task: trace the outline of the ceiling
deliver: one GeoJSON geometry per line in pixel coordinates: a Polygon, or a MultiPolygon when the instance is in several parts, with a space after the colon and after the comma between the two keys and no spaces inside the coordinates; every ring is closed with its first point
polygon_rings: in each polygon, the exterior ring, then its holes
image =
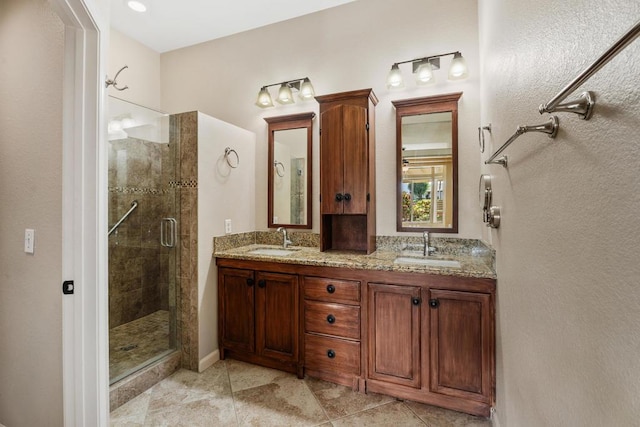
{"type": "Polygon", "coordinates": [[[127,5],[127,0],[111,0],[111,26],[120,32],[161,53],[207,41],[278,22],[348,3],[355,0],[177,0],[141,0],[147,5],[147,11],[143,13],[132,11],[127,5]]]}

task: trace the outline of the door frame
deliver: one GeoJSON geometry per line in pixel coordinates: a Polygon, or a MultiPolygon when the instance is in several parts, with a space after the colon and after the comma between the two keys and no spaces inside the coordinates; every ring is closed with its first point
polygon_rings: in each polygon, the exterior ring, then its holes
{"type": "Polygon", "coordinates": [[[107,165],[104,110],[106,91],[104,84],[108,35],[108,2],[101,0],[53,0],[52,5],[65,26],[63,89],[63,144],[62,280],[74,280],[74,295],[62,295],[63,408],[64,426],[107,426],[109,414],[108,357],[107,207],[107,165]]]}

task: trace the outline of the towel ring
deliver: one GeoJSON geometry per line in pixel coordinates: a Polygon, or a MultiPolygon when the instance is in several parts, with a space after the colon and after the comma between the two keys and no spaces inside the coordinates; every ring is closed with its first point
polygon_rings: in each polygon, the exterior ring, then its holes
{"type": "Polygon", "coordinates": [[[279,177],[283,177],[285,173],[285,168],[283,163],[279,161],[274,161],[274,166],[276,173],[279,177]]]}
{"type": "Polygon", "coordinates": [[[490,122],[487,126],[478,127],[478,136],[480,148],[480,152],[484,154],[485,146],[485,139],[484,130],[487,130],[490,134],[491,132],[491,124],[490,122]]]}
{"type": "Polygon", "coordinates": [[[233,149],[226,147],[224,153],[224,157],[228,165],[232,168],[237,168],[239,164],[239,156],[237,152],[233,149]],[[229,158],[230,154],[234,154],[236,158],[235,164],[231,162],[229,158]]]}

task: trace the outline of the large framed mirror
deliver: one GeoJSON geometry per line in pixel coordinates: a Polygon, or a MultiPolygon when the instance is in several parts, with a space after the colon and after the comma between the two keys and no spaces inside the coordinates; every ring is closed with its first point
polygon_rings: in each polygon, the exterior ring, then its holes
{"type": "Polygon", "coordinates": [[[393,101],[396,111],[397,179],[397,230],[409,232],[427,231],[443,233],[458,233],[458,101],[463,92],[434,96],[393,101]]]}
{"type": "Polygon", "coordinates": [[[299,114],[271,117],[263,119],[268,123],[268,224],[269,228],[282,226],[290,228],[312,229],[312,127],[315,113],[309,112],[299,114]]]}

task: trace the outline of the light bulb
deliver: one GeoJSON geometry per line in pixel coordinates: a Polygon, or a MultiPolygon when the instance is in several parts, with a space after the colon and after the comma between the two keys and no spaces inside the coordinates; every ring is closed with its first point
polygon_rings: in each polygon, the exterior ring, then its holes
{"type": "Polygon", "coordinates": [[[393,64],[387,78],[387,88],[390,89],[400,88],[404,86],[402,74],[397,64],[393,64]]]}
{"type": "Polygon", "coordinates": [[[432,65],[428,60],[424,60],[421,65],[417,68],[416,73],[416,83],[420,85],[435,83],[435,78],[432,65]]]}
{"type": "Polygon", "coordinates": [[[293,98],[293,95],[291,89],[287,84],[283,83],[280,88],[279,91],[277,101],[281,104],[291,104],[295,102],[293,98]]]}
{"type": "Polygon", "coordinates": [[[308,78],[305,78],[301,84],[299,97],[303,100],[308,100],[312,99],[315,95],[315,92],[313,86],[308,78]]]}
{"type": "Polygon", "coordinates": [[[449,80],[459,80],[464,79],[468,77],[468,71],[465,60],[459,52],[456,52],[450,66],[448,77],[449,80]]]}
{"type": "Polygon", "coordinates": [[[262,87],[259,93],[256,103],[256,105],[262,108],[274,107],[273,106],[273,102],[271,97],[266,87],[262,87]]]}

